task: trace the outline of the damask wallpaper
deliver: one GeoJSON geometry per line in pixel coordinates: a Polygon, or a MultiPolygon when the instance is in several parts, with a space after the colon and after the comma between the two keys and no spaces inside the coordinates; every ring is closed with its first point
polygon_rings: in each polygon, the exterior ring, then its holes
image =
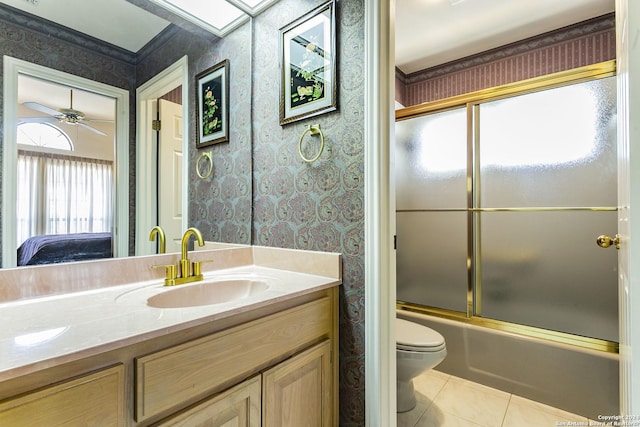
{"type": "Polygon", "coordinates": [[[362,0],[337,1],[338,111],[283,126],[279,126],[279,89],[280,71],[278,57],[278,30],[324,2],[320,0],[282,0],[255,19],[253,89],[253,243],[257,245],[337,252],[343,255],[343,282],[340,301],[340,426],[364,426],[364,279],[364,4],[362,0]],[[299,138],[308,124],[319,124],[325,136],[325,150],[317,161],[308,165],[298,155],[299,138]]]}

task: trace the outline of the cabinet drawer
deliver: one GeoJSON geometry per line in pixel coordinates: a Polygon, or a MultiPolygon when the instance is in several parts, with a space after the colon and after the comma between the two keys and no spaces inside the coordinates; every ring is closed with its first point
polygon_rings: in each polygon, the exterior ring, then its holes
{"type": "Polygon", "coordinates": [[[333,312],[329,296],[231,328],[203,338],[136,359],[136,420],[141,421],[170,410],[176,410],[205,397],[223,386],[247,377],[302,348],[331,334],[333,312]]]}
{"type": "Polygon", "coordinates": [[[124,365],[118,365],[113,367],[74,379],[8,400],[0,403],[0,425],[13,426],[50,426],[73,425],[108,426],[119,426],[124,425],[124,365]]]}

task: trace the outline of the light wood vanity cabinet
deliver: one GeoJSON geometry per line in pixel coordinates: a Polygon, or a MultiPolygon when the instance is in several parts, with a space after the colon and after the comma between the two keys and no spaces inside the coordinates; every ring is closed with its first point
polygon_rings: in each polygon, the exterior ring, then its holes
{"type": "Polygon", "coordinates": [[[120,426],[125,424],[124,377],[124,368],[122,364],[56,384],[0,403],[0,426],[72,426],[76,425],[93,426],[120,426]]]}
{"type": "MultiPolygon", "coordinates": [[[[284,419],[282,411],[298,410],[301,417],[317,416],[318,422],[297,424],[291,426],[308,425],[328,426],[333,424],[333,385],[338,381],[332,358],[334,350],[332,346],[337,335],[334,309],[333,292],[315,300],[238,325],[208,336],[141,357],[135,359],[136,385],[136,421],[140,422],[161,417],[194,402],[198,402],[251,376],[263,372],[262,398],[263,414],[267,414],[266,420],[273,418],[284,419]],[[274,395],[283,396],[276,398],[269,398],[274,395]]],[[[268,425],[283,427],[287,425],[279,421],[268,425]]]]}
{"type": "Polygon", "coordinates": [[[338,288],[334,287],[293,298],[134,344],[0,383],[0,425],[170,426],[224,426],[233,425],[253,427],[338,426],[338,288]]]}
{"type": "Polygon", "coordinates": [[[263,373],[155,425],[159,427],[227,427],[231,425],[241,427],[314,427],[334,426],[331,387],[333,382],[330,359],[331,355],[330,340],[321,343],[279,364],[263,373]]]}

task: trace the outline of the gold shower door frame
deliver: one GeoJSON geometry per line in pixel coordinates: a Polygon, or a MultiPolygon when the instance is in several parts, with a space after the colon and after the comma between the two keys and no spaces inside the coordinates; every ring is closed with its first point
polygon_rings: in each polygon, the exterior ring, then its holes
{"type": "Polygon", "coordinates": [[[434,307],[429,307],[397,300],[397,309],[428,314],[512,333],[613,353],[617,353],[620,349],[617,342],[582,336],[504,321],[482,317],[482,305],[481,292],[482,288],[479,237],[478,215],[483,212],[499,212],[582,211],[618,211],[615,207],[510,208],[474,208],[479,205],[480,196],[476,183],[479,173],[479,161],[476,152],[479,142],[479,106],[483,103],[553,88],[613,76],[617,73],[614,60],[539,77],[401,109],[396,111],[396,121],[406,120],[437,112],[442,112],[456,108],[466,108],[467,116],[467,152],[472,154],[467,156],[467,209],[453,210],[467,213],[467,270],[468,282],[466,308],[466,313],[434,307]]]}

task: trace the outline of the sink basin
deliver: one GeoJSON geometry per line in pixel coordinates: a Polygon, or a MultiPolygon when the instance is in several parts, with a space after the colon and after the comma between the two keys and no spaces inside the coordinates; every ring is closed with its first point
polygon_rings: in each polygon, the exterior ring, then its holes
{"type": "Polygon", "coordinates": [[[179,285],[174,289],[160,293],[147,299],[147,305],[158,308],[171,308],[190,307],[217,304],[234,301],[252,296],[268,290],[269,286],[265,281],[248,279],[232,279],[234,280],[208,281],[187,285],[179,285]]]}

